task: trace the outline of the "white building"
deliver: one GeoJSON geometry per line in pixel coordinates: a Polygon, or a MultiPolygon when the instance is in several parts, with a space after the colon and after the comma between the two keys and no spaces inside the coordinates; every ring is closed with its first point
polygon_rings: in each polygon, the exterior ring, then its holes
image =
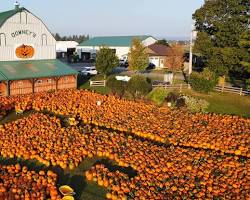
{"type": "Polygon", "coordinates": [[[78,45],[76,49],[78,54],[80,58],[84,60],[89,59],[95,56],[96,52],[103,46],[106,46],[114,50],[119,59],[127,59],[128,54],[130,50],[131,45],[134,38],[139,38],[145,46],[148,46],[153,44],[157,41],[154,37],[150,36],[113,36],[109,37],[95,37],[89,40],[83,42],[78,45]]]}
{"type": "Polygon", "coordinates": [[[60,57],[65,58],[68,54],[72,55],[74,51],[75,53],[76,47],[80,44],[74,41],[57,41],[56,44],[56,49],[57,57],[60,57]]]}

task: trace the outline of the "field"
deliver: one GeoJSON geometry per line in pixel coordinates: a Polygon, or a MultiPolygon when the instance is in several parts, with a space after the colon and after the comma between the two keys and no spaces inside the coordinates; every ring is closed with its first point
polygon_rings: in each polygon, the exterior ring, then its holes
{"type": "Polygon", "coordinates": [[[62,91],[8,98],[0,98],[0,114],[3,118],[0,122],[0,152],[1,156],[0,177],[0,197],[14,197],[21,199],[62,199],[58,187],[66,184],[72,187],[76,192],[75,199],[82,199],[159,199],[248,199],[250,191],[249,179],[250,157],[249,143],[250,125],[250,119],[235,116],[197,113],[193,114],[180,110],[173,110],[164,107],[160,108],[147,103],[122,100],[112,96],[105,96],[83,90],[65,90],[62,91]],[[13,110],[25,111],[20,115],[16,115],[13,110]],[[76,120],[74,124],[69,124],[69,117],[76,120]],[[101,105],[97,105],[97,101],[101,101],[101,105]],[[22,182],[22,187],[18,183],[22,182]]]}

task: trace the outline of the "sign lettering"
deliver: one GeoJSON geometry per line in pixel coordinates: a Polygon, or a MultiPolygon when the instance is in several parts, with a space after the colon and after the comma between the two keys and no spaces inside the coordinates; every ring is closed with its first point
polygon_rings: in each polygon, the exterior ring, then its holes
{"type": "Polygon", "coordinates": [[[20,30],[16,31],[12,33],[11,34],[12,37],[14,38],[20,35],[29,35],[33,37],[34,39],[36,37],[36,33],[33,32],[28,30],[20,30]]]}

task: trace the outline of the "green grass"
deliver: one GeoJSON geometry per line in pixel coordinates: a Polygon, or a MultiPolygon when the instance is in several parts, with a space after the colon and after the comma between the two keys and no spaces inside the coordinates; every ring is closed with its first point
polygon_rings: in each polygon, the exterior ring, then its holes
{"type": "Polygon", "coordinates": [[[191,90],[186,90],[182,92],[184,93],[191,96],[207,100],[210,104],[209,109],[208,107],[208,112],[211,112],[221,114],[240,115],[238,116],[246,117],[250,118],[250,97],[245,96],[241,96],[236,94],[223,93],[213,92],[210,94],[204,94],[195,92],[191,90]]]}
{"type": "Polygon", "coordinates": [[[109,88],[107,87],[90,87],[90,86],[89,82],[86,82],[80,86],[79,89],[86,89],[94,91],[101,94],[106,95],[110,93],[111,92],[109,88]]]}

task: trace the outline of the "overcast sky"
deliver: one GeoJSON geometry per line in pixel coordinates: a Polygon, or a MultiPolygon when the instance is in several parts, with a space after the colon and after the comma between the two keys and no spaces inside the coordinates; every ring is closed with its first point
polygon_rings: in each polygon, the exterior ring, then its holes
{"type": "MultiPolygon", "coordinates": [[[[192,19],[192,13],[203,5],[204,0],[123,0],[125,1],[117,0],[43,0],[19,0],[20,4],[41,18],[47,25],[52,32],[57,32],[61,35],[80,34],[88,34],[92,36],[123,35],[143,35],[148,34],[156,37],[179,38],[188,38],[191,27],[192,19]]],[[[0,12],[12,9],[14,6],[14,0],[0,0],[0,12]]]]}

